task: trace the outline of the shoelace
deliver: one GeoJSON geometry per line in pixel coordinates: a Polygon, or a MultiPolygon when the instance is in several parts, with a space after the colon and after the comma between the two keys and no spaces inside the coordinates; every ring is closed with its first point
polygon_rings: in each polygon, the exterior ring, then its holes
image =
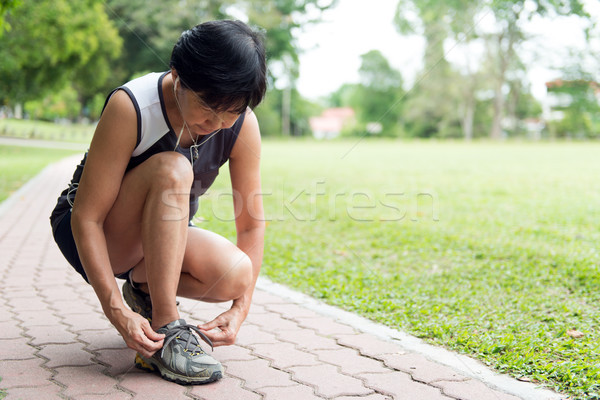
{"type": "Polygon", "coordinates": [[[207,343],[211,346],[211,350],[214,350],[213,345],[211,341],[200,329],[193,325],[187,324],[185,325],[180,325],[167,330],[164,344],[161,353],[161,358],[164,354],[164,351],[167,347],[169,343],[178,338],[184,340],[186,339],[185,335],[187,335],[187,340],[184,350],[196,350],[189,348],[192,343],[192,338],[195,338],[194,348],[200,348],[200,352],[204,352],[201,347],[198,341],[197,336],[194,335],[194,331],[207,343]]]}

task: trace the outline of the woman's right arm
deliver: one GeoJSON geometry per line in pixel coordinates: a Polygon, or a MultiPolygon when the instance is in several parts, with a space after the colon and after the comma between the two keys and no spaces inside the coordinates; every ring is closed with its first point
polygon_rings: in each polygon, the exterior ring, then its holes
{"type": "Polygon", "coordinates": [[[71,224],[74,238],[81,261],[89,281],[97,295],[106,316],[122,335],[128,346],[148,357],[162,347],[162,336],[152,330],[147,320],[130,310],[124,304],[110,262],[103,227],[105,219],[114,204],[120,189],[127,166],[137,141],[137,115],[132,101],[124,91],[118,90],[111,97],[98,124],[92,140],[72,211],[71,224]]]}

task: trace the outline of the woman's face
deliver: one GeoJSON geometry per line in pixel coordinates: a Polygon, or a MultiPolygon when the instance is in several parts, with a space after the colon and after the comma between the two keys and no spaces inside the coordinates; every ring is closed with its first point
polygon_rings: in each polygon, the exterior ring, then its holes
{"type": "Polygon", "coordinates": [[[175,92],[181,108],[181,113],[192,134],[197,135],[207,135],[217,130],[229,128],[233,125],[238,118],[239,114],[227,111],[223,112],[215,112],[202,100],[198,94],[190,90],[177,85],[175,92]]]}

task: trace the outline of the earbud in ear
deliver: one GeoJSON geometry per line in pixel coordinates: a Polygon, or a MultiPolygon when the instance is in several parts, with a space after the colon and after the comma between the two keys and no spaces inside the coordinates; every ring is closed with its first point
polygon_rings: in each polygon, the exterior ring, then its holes
{"type": "Polygon", "coordinates": [[[177,77],[174,84],[174,90],[176,89],[180,79],[178,75],[177,77]]]}

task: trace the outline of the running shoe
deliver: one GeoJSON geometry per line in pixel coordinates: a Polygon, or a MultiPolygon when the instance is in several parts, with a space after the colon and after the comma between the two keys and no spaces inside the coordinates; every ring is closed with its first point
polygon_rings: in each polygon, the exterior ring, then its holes
{"type": "Polygon", "coordinates": [[[223,377],[223,368],[221,363],[205,352],[200,345],[202,339],[212,347],[212,341],[196,326],[187,324],[185,320],[179,319],[168,324],[158,329],[157,333],[165,334],[164,344],[162,349],[149,358],[136,354],[136,366],[141,369],[152,372],[159,372],[163,379],[185,385],[194,385],[210,383],[223,377]]]}

